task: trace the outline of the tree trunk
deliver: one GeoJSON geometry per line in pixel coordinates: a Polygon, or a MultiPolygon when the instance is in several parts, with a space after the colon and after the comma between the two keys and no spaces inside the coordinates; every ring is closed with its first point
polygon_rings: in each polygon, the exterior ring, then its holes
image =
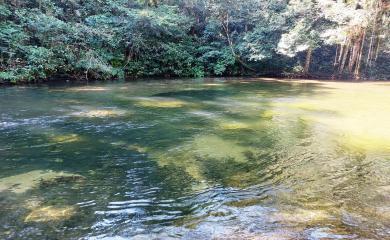
{"type": "Polygon", "coordinates": [[[350,49],[350,40],[348,39],[346,44],[343,48],[343,52],[341,52],[342,59],[339,67],[339,74],[342,74],[344,70],[345,65],[350,49]]]}
{"type": "Polygon", "coordinates": [[[339,52],[338,54],[339,49],[339,45],[337,45],[335,55],[334,63],[334,67],[337,66],[338,62],[338,58],[339,52]]]}
{"type": "Polygon", "coordinates": [[[310,69],[311,60],[312,56],[312,50],[310,47],[307,51],[305,63],[304,70],[304,74],[307,75],[309,73],[310,69]]]}
{"type": "Polygon", "coordinates": [[[364,48],[366,34],[366,30],[364,30],[361,37],[360,43],[361,45],[359,50],[359,54],[356,65],[354,73],[354,78],[357,80],[361,79],[360,78],[360,70],[362,59],[364,48]]]}

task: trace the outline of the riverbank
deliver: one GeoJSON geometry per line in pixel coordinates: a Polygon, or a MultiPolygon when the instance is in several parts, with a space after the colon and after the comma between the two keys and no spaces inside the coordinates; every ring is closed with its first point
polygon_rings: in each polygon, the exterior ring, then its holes
{"type": "MultiPolygon", "coordinates": [[[[4,82],[0,81],[0,86],[24,86],[36,86],[50,84],[54,85],[59,84],[64,84],[68,83],[77,84],[86,84],[98,82],[125,82],[144,81],[167,80],[165,81],[180,79],[184,79],[177,77],[144,77],[138,78],[116,79],[107,79],[103,80],[99,79],[89,79],[73,77],[68,75],[62,75],[58,76],[54,76],[46,79],[37,79],[37,81],[30,82],[22,81],[13,83],[11,82],[4,82]]],[[[352,82],[371,82],[390,81],[390,73],[388,79],[358,79],[337,77],[326,75],[327,76],[311,75],[304,75],[290,74],[286,75],[280,74],[272,75],[260,75],[252,76],[248,75],[244,76],[216,76],[197,78],[195,79],[257,79],[270,79],[301,80],[310,79],[320,81],[329,81],[352,82]]],[[[195,78],[183,78],[190,80],[195,78]]]]}

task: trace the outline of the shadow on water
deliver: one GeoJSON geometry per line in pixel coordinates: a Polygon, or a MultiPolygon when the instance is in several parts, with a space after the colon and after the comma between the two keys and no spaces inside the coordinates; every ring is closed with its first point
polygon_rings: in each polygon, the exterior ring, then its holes
{"type": "Polygon", "coordinates": [[[152,95],[155,97],[165,97],[182,98],[186,99],[188,98],[192,99],[207,100],[211,100],[215,99],[219,97],[225,97],[230,94],[225,90],[217,89],[201,89],[197,90],[187,90],[177,91],[165,92],[152,95]]]}

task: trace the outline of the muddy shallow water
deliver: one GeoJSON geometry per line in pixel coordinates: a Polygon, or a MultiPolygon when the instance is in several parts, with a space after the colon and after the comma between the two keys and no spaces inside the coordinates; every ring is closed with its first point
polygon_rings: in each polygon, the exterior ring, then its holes
{"type": "Polygon", "coordinates": [[[266,79],[202,80],[147,81],[128,83],[100,83],[78,86],[13,87],[0,89],[0,239],[250,239],[390,239],[390,83],[376,82],[362,83],[302,81],[278,81],[266,79]]]}

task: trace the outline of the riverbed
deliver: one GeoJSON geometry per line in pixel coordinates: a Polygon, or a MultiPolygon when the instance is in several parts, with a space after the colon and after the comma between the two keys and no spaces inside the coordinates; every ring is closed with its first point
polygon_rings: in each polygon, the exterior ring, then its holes
{"type": "Polygon", "coordinates": [[[346,82],[262,79],[203,79],[199,80],[161,80],[129,82],[27,86],[0,88],[0,239],[343,239],[390,239],[390,82],[346,82]]]}

